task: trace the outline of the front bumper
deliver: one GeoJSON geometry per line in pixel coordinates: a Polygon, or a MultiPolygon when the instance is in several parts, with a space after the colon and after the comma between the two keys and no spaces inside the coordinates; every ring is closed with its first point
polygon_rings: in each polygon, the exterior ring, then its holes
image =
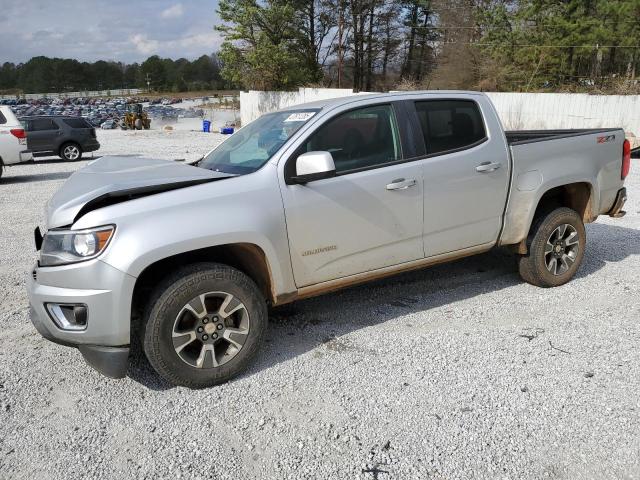
{"type": "Polygon", "coordinates": [[[81,352],[88,363],[102,373],[111,377],[119,378],[126,375],[130,338],[131,300],[136,279],[97,259],[72,265],[56,267],[35,267],[27,278],[27,287],[29,298],[32,323],[41,335],[49,340],[64,345],[77,347],[81,352]],[[87,306],[87,324],[85,330],[65,330],[56,325],[46,307],[46,303],[65,304],[83,304],[87,306]]]}

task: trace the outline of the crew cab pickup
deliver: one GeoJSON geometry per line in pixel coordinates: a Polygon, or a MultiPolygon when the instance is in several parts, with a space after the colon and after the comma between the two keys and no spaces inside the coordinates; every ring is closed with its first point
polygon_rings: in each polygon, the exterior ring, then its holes
{"type": "Polygon", "coordinates": [[[104,157],[75,172],[47,204],[45,229],[34,232],[41,257],[27,279],[33,323],[42,335],[56,342],[78,347],[89,364],[108,376],[119,377],[126,375],[130,345],[139,339],[150,364],[169,382],[196,388],[217,384],[236,376],[254,358],[267,328],[268,305],[278,305],[401,272],[480,253],[497,246],[507,246],[519,254],[519,271],[524,280],[539,287],[556,287],[572,279],[581,264],[586,248],[585,223],[595,221],[599,215],[622,217],[626,194],[623,184],[630,168],[630,146],[622,129],[505,132],[489,98],[482,93],[441,91],[361,95],[306,104],[267,114],[236,132],[194,165],[142,158],[104,157]]]}

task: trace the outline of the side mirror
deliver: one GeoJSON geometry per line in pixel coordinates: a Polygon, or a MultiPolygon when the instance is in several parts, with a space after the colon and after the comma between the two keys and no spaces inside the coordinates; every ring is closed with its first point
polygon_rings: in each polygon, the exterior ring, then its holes
{"type": "Polygon", "coordinates": [[[326,151],[312,151],[300,155],[296,160],[296,175],[291,178],[293,184],[304,184],[308,182],[321,179],[330,178],[335,176],[335,165],[331,153],[326,151]]]}

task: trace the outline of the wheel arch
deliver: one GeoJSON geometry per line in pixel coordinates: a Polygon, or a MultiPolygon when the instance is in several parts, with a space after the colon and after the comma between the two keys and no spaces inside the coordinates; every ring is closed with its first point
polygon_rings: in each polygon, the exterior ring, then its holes
{"type": "Polygon", "coordinates": [[[167,276],[177,269],[186,265],[201,262],[212,262],[224,264],[242,271],[254,281],[268,302],[274,304],[277,300],[273,277],[267,256],[260,246],[250,243],[232,243],[183,252],[155,261],[146,267],[137,278],[134,288],[132,303],[132,317],[141,314],[151,290],[156,286],[167,276]]]}
{"type": "Polygon", "coordinates": [[[593,205],[593,185],[589,182],[576,182],[550,188],[543,193],[538,201],[536,208],[533,215],[533,219],[553,209],[561,207],[567,207],[577,212],[582,218],[584,223],[589,223],[595,220],[593,205]]]}
{"type": "MultiPolygon", "coordinates": [[[[531,208],[525,225],[519,236],[519,240],[512,244],[512,248],[519,254],[526,254],[528,251],[528,241],[531,229],[537,218],[548,213],[557,208],[564,207],[570,208],[578,213],[585,224],[593,222],[598,217],[597,212],[594,206],[595,201],[593,184],[588,181],[577,181],[559,185],[549,186],[542,192],[537,200],[534,204],[536,208],[531,208]]],[[[508,243],[500,242],[504,245],[508,243]]]]}

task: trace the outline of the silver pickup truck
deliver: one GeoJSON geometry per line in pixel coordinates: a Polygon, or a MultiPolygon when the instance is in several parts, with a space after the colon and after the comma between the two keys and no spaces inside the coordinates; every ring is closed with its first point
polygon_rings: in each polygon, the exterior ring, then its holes
{"type": "Polygon", "coordinates": [[[521,278],[540,287],[555,287],[572,279],[581,263],[586,243],[584,223],[595,221],[599,215],[622,216],[626,194],[623,183],[630,166],[630,145],[621,129],[505,132],[488,97],[480,93],[443,91],[361,95],[306,104],[264,115],[235,133],[194,165],[145,158],[103,157],[73,174],[47,204],[45,232],[36,229],[35,240],[41,257],[27,278],[33,324],[43,336],[55,342],[77,347],[90,365],[108,376],[119,377],[126,375],[130,345],[139,339],[150,364],[170,383],[202,388],[228,380],[250,364],[267,330],[268,308],[401,272],[484,252],[495,246],[507,246],[518,253],[521,278]]]}

